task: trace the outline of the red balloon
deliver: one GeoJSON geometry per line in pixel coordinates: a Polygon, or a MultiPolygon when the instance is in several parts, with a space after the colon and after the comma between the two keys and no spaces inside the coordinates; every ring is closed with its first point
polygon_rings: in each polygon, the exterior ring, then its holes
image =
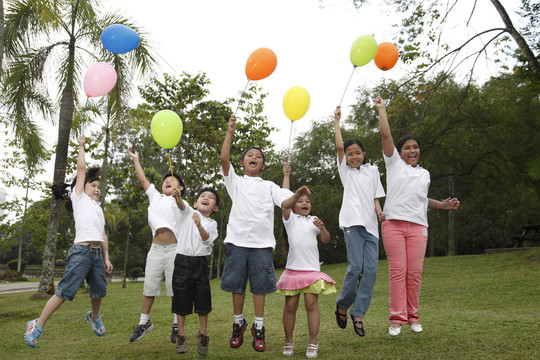
{"type": "Polygon", "coordinates": [[[374,58],[375,63],[381,70],[385,71],[389,70],[397,63],[399,56],[398,51],[395,45],[389,42],[383,42],[378,45],[377,52],[374,58]]]}
{"type": "Polygon", "coordinates": [[[275,69],[277,65],[277,58],[275,54],[271,49],[265,48],[259,48],[252,53],[248,58],[246,63],[245,72],[249,80],[260,80],[265,78],[272,74],[275,69]]]}

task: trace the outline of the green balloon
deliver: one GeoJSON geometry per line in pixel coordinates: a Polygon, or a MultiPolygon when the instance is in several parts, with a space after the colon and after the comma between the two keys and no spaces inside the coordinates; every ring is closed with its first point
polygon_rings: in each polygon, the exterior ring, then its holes
{"type": "Polygon", "coordinates": [[[177,145],[182,135],[183,127],[180,117],[174,112],[170,110],[162,110],[157,113],[154,116],[151,123],[151,132],[157,144],[166,149],[171,149],[177,145]]]}
{"type": "Polygon", "coordinates": [[[365,65],[371,61],[375,56],[377,52],[377,43],[373,37],[369,35],[362,35],[355,40],[351,47],[350,54],[350,59],[352,64],[357,67],[365,65]]]}

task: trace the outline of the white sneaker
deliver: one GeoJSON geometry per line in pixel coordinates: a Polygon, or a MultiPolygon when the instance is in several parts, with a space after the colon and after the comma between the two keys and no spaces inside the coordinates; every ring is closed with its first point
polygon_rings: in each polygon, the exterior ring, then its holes
{"type": "Polygon", "coordinates": [[[392,336],[398,336],[400,334],[401,330],[401,326],[397,327],[391,326],[389,329],[389,335],[392,336]]]}
{"type": "Polygon", "coordinates": [[[423,331],[422,325],[418,323],[419,324],[410,324],[410,329],[415,333],[419,333],[423,331]]]}

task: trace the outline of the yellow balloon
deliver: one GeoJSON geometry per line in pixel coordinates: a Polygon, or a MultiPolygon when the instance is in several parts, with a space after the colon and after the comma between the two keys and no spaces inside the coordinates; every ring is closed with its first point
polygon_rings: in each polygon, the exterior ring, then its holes
{"type": "Polygon", "coordinates": [[[283,100],[283,108],[286,115],[293,122],[303,117],[306,113],[309,108],[310,102],[310,98],[309,94],[306,89],[300,86],[292,86],[285,94],[283,100]]]}

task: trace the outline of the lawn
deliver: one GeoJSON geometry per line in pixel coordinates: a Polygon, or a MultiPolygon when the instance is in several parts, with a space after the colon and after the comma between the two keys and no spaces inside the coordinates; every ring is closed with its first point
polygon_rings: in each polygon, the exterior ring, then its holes
{"type": "MultiPolygon", "coordinates": [[[[337,294],[320,296],[321,326],[319,337],[319,358],[328,359],[540,359],[540,248],[533,250],[501,254],[429,258],[425,260],[420,312],[420,319],[425,330],[419,334],[412,333],[406,326],[398,337],[392,339],[388,334],[388,266],[385,260],[379,261],[378,275],[371,306],[364,320],[366,335],[363,339],[354,335],[350,322],[344,331],[335,325],[334,304],[337,294]]],[[[109,286],[101,313],[108,333],[102,338],[95,336],[82,316],[90,309],[88,293],[81,289],[73,302],[66,302],[49,320],[36,348],[32,349],[24,343],[23,336],[26,321],[39,316],[46,300],[29,300],[33,292],[0,295],[0,320],[1,358],[10,359],[152,359],[203,358],[196,353],[197,319],[195,315],[188,316],[186,327],[188,335],[188,354],[176,355],[174,345],[169,342],[171,318],[169,297],[161,296],[156,298],[150,317],[156,328],[136,344],[128,342],[139,317],[142,294],[142,283],[129,283],[124,290],[119,282],[109,286]]],[[[233,350],[228,345],[232,324],[232,297],[221,290],[218,279],[212,281],[213,309],[209,321],[210,350],[207,359],[282,359],[283,334],[281,317],[284,298],[275,294],[267,295],[265,318],[267,349],[265,353],[256,353],[251,346],[251,337],[246,330],[246,341],[241,348],[233,350]]],[[[295,331],[296,352],[294,358],[304,358],[307,341],[307,334],[305,310],[300,304],[295,331]]],[[[335,279],[340,290],[346,264],[324,265],[322,270],[335,279]]],[[[251,297],[247,297],[244,313],[250,324],[253,319],[253,308],[251,297]]]]}

